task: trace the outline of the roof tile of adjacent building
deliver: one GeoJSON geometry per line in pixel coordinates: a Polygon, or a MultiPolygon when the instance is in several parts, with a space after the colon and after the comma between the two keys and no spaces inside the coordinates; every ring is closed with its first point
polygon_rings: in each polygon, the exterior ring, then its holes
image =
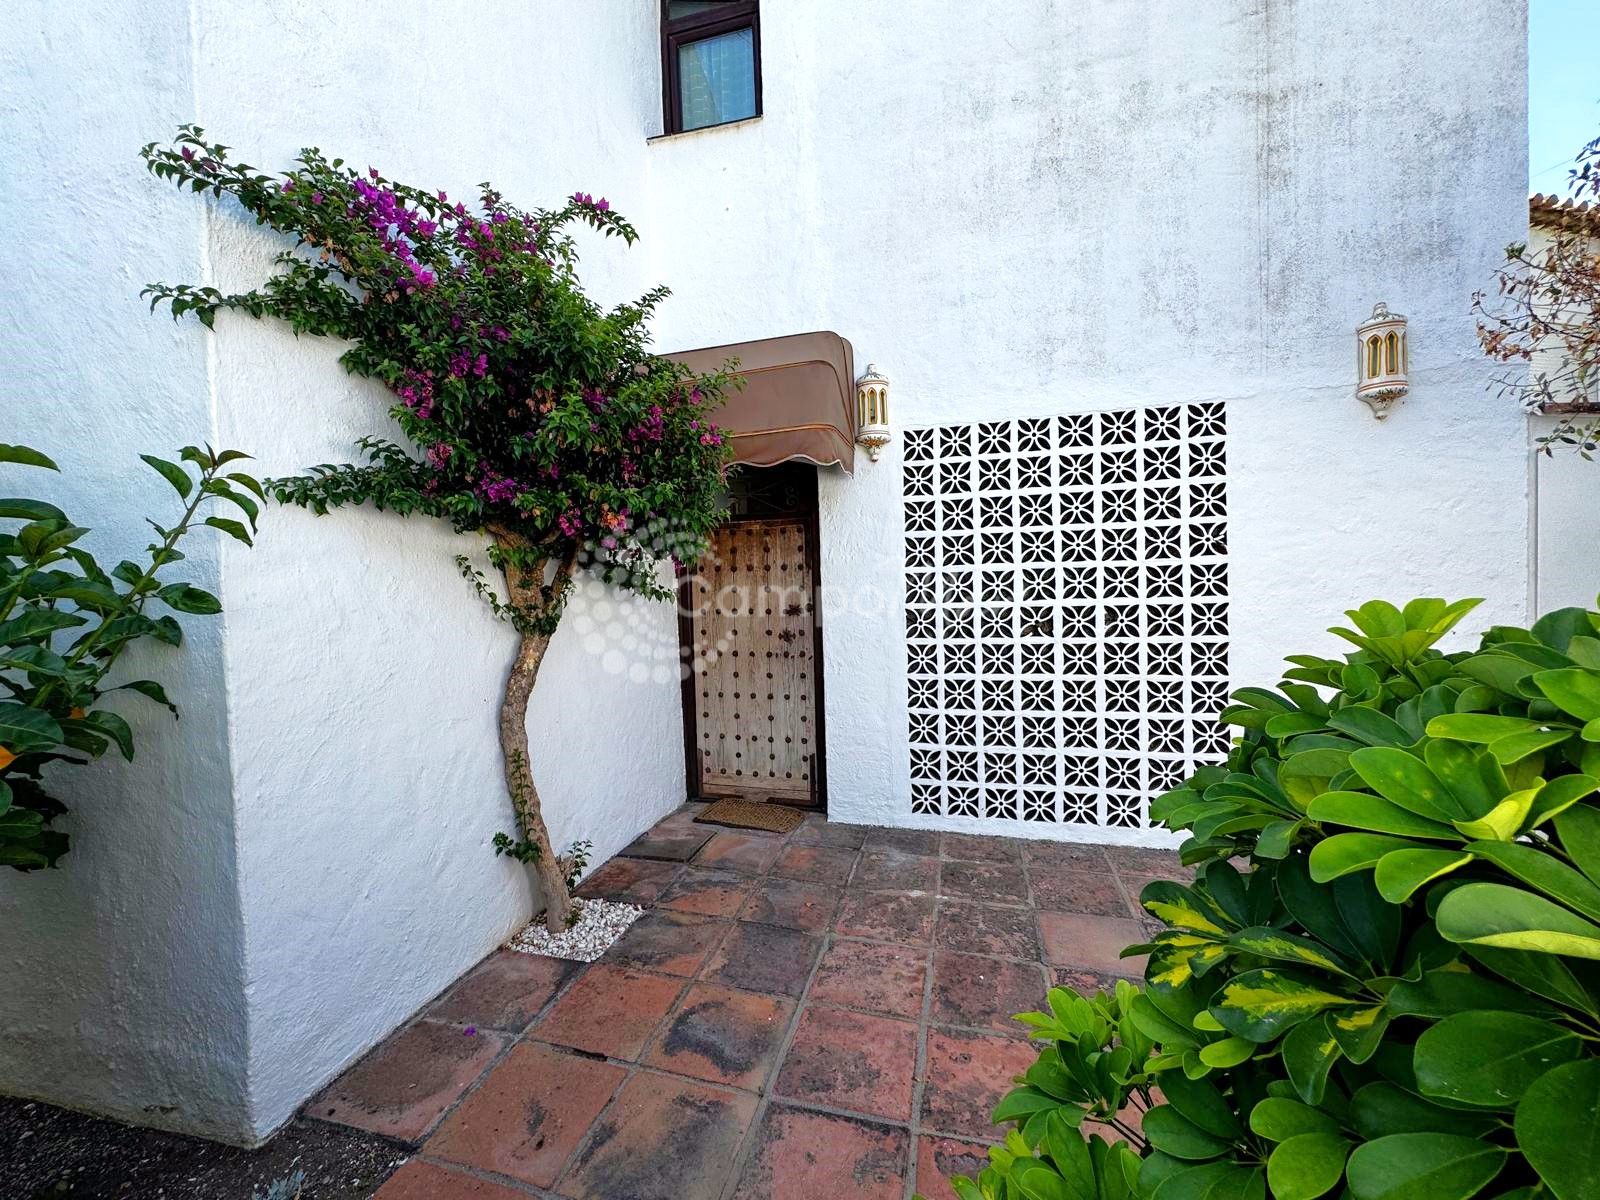
{"type": "Polygon", "coordinates": [[[1600,204],[1563,199],[1552,194],[1536,193],[1529,198],[1529,219],[1531,225],[1549,228],[1583,230],[1600,233],[1600,204]]]}

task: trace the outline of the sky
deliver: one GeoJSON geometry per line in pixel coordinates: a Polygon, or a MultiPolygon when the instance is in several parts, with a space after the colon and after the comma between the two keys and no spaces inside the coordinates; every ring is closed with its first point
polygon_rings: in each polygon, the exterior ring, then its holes
{"type": "Polygon", "coordinates": [[[1530,0],[1530,25],[1529,164],[1531,192],[1566,194],[1567,173],[1577,152],[1588,142],[1600,136],[1600,0],[1530,0]]]}

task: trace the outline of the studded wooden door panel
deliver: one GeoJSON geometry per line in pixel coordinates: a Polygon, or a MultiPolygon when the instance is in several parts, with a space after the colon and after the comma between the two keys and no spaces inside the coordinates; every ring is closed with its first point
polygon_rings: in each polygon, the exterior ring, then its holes
{"type": "Polygon", "coordinates": [[[786,520],[738,521],[720,527],[694,584],[695,741],[700,761],[700,790],[709,795],[810,803],[816,795],[816,678],[814,594],[803,522],[786,520]]]}

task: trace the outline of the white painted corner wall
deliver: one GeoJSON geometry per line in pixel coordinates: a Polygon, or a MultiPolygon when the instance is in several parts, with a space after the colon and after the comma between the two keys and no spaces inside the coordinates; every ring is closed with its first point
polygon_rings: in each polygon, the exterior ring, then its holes
{"type": "MultiPolygon", "coordinates": [[[[194,119],[261,167],[282,168],[304,143],[466,196],[482,178],[537,205],[579,190],[606,196],[641,228],[642,245],[588,244],[585,278],[604,301],[672,284],[655,336],[664,350],[832,327],[891,375],[897,428],[1214,399],[1229,405],[1235,682],[1271,682],[1285,653],[1333,647],[1323,628],[1371,596],[1484,594],[1483,623],[1527,615],[1532,483],[1524,419],[1487,393],[1468,305],[1525,223],[1525,0],[1444,0],[1396,14],[1380,0],[1172,2],[1025,0],[971,21],[938,4],[770,3],[762,13],[764,117],[737,126],[648,142],[661,129],[656,7],[652,0],[467,7],[325,5],[289,0],[223,6],[110,0],[91,13],[22,0],[0,41],[8,140],[0,214],[37,235],[0,248],[20,320],[1,326],[0,434],[56,453],[68,471],[48,489],[96,528],[95,549],[117,558],[165,488],[133,456],[200,439],[251,451],[263,476],[347,458],[387,404],[381,389],[343,374],[335,347],[227,316],[214,334],[145,316],[136,291],[151,278],[250,286],[279,245],[229,208],[174,194],[142,173],[134,149],[194,119]],[[1411,318],[1413,395],[1381,426],[1354,397],[1354,327],[1380,298],[1411,318]]],[[[153,663],[186,715],[138,714],[139,762],[102,764],[76,778],[75,848],[59,873],[0,879],[0,1088],[244,1143],[271,1132],[313,1091],[528,918],[526,874],[489,851],[492,833],[511,826],[492,723],[512,643],[454,569],[463,541],[434,526],[365,510],[322,517],[271,507],[256,548],[196,545],[189,567],[225,600],[222,619],[189,622],[190,646],[153,663]]],[[[635,666],[677,643],[672,607],[579,607],[556,636],[530,714],[534,767],[556,843],[590,839],[599,862],[683,798],[678,684],[635,666]]],[[[911,825],[908,792],[899,436],[877,463],[821,473],[829,799],[834,818],[911,825]]]]}

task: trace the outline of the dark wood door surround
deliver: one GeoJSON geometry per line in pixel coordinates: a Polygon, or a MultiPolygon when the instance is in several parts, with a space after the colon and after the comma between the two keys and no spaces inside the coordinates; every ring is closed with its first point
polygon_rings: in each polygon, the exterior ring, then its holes
{"type": "Polygon", "coordinates": [[[733,797],[821,809],[826,797],[824,743],[816,468],[803,462],[768,468],[740,468],[731,478],[730,517],[713,535],[711,553],[680,577],[680,635],[686,666],[683,693],[687,785],[690,796],[733,797]]]}

